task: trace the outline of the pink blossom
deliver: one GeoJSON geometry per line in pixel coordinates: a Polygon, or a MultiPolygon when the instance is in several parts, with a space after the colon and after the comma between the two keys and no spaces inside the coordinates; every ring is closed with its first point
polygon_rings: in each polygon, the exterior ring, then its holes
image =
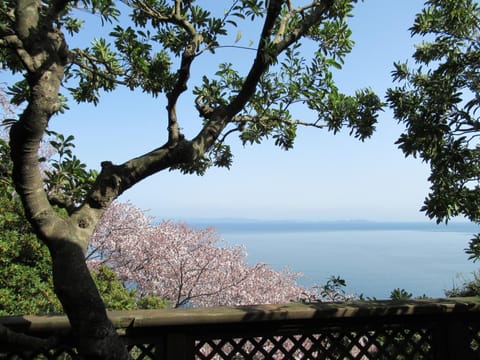
{"type": "Polygon", "coordinates": [[[278,271],[265,264],[247,265],[245,248],[241,246],[228,246],[212,228],[199,229],[171,221],[163,221],[155,225],[145,212],[128,203],[115,202],[107,211],[100,222],[92,239],[89,260],[91,265],[102,263],[109,264],[118,274],[121,279],[136,286],[140,295],[154,294],[171,301],[174,306],[208,306],[282,303],[298,299],[311,292],[297,283],[297,279],[303,275],[286,269],[278,271]]]}

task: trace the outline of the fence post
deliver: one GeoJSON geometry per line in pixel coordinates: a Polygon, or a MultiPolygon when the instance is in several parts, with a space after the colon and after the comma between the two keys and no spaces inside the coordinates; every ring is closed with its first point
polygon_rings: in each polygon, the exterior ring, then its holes
{"type": "Polygon", "coordinates": [[[166,360],[191,360],[195,357],[193,355],[194,349],[194,341],[192,337],[184,333],[172,333],[167,335],[166,348],[166,360]]]}
{"type": "Polygon", "coordinates": [[[448,322],[448,360],[464,359],[466,360],[473,359],[473,354],[470,343],[471,339],[468,329],[468,324],[460,319],[453,319],[448,322]]]}
{"type": "Polygon", "coordinates": [[[459,319],[453,319],[447,318],[440,322],[434,332],[435,339],[434,339],[433,343],[435,347],[435,359],[442,360],[459,360],[457,359],[468,360],[473,359],[473,354],[470,343],[471,339],[468,329],[468,323],[459,319]]]}

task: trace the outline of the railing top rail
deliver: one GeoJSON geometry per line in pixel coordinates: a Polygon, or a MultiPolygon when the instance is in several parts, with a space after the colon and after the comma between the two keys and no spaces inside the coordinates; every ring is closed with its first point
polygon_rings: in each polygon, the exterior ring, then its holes
{"type": "MultiPolygon", "coordinates": [[[[404,301],[360,301],[344,303],[297,303],[228,307],[146,310],[118,311],[109,311],[109,316],[117,328],[143,328],[165,326],[178,326],[241,323],[287,321],[318,319],[358,318],[363,317],[388,317],[416,315],[462,313],[480,313],[480,298],[427,299],[404,301]]],[[[62,315],[47,315],[45,316],[22,316],[0,317],[0,324],[23,331],[32,332],[45,332],[62,330],[69,328],[68,319],[62,315]]]]}

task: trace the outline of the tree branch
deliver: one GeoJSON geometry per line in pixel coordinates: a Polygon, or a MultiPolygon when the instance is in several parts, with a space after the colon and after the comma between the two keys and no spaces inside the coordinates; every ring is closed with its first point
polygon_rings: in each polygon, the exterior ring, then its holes
{"type": "Polygon", "coordinates": [[[293,4],[289,0],[287,5],[288,9],[288,13],[285,14],[282,18],[279,25],[276,36],[275,35],[274,43],[278,43],[284,38],[286,31],[288,21],[296,15],[299,14],[301,15],[303,20],[305,17],[305,12],[310,9],[317,7],[320,1],[316,0],[309,4],[303,6],[296,9],[293,8],[293,4]]]}
{"type": "Polygon", "coordinates": [[[319,124],[319,121],[311,122],[307,122],[299,120],[292,120],[280,117],[272,116],[252,116],[245,115],[241,116],[236,116],[231,119],[231,122],[242,123],[254,122],[259,123],[265,122],[276,121],[282,123],[286,125],[298,125],[308,127],[312,127],[321,129],[327,126],[323,124],[319,124]]]}
{"type": "Polygon", "coordinates": [[[232,117],[238,113],[243,108],[254,91],[262,75],[272,62],[272,55],[275,56],[278,52],[272,54],[268,53],[274,49],[269,49],[270,39],[276,21],[281,11],[283,0],[270,0],[269,5],[267,10],[267,14],[262,31],[259,43],[257,54],[253,64],[247,76],[243,85],[235,99],[228,105],[226,110],[227,116],[232,117]]]}
{"type": "Polygon", "coordinates": [[[325,14],[330,8],[333,4],[333,1],[329,0],[322,0],[318,1],[315,1],[311,4],[295,11],[302,13],[303,19],[299,26],[293,29],[287,33],[283,36],[276,39],[277,50],[279,54],[286,49],[291,45],[307,34],[309,29],[313,26],[321,21],[325,14]],[[306,10],[311,8],[311,12],[305,15],[306,10]]]}
{"type": "MultiPolygon", "coordinates": [[[[238,94],[226,108],[211,109],[207,104],[203,104],[201,97],[196,100],[197,109],[201,115],[210,120],[203,129],[193,141],[195,148],[200,150],[207,148],[213,144],[225,127],[228,122],[233,120],[236,114],[243,109],[248,100],[255,91],[262,75],[274,61],[278,55],[303,36],[307,34],[310,28],[321,21],[327,10],[333,5],[333,1],[329,0],[315,1],[308,5],[294,10],[291,2],[287,4],[291,14],[286,17],[292,17],[294,12],[301,13],[304,17],[304,21],[296,28],[283,35],[279,32],[272,43],[271,38],[277,21],[280,15],[283,2],[282,0],[271,0],[267,10],[267,14],[262,31],[256,57],[243,85],[238,94]],[[309,10],[308,16],[304,14],[309,10]]],[[[311,123],[299,121],[292,121],[280,118],[276,121],[281,121],[286,124],[293,125],[313,126],[319,128],[325,127],[317,122],[311,123]]],[[[248,121],[260,121],[261,118],[252,118],[248,121]]],[[[280,24],[280,32],[282,29],[282,24],[280,24]]],[[[241,120],[246,122],[246,117],[241,120]]],[[[236,117],[237,121],[241,119],[236,117]]]]}
{"type": "Polygon", "coordinates": [[[36,67],[33,59],[30,55],[25,49],[22,40],[18,36],[14,35],[9,35],[3,37],[0,41],[0,46],[10,48],[15,51],[19,58],[22,62],[28,71],[33,72],[35,71],[36,67]]]}
{"type": "Polygon", "coordinates": [[[55,1],[51,1],[51,3],[48,9],[47,15],[45,19],[47,23],[51,23],[58,19],[60,14],[65,11],[65,10],[70,2],[75,3],[75,1],[69,0],[53,0],[55,1]]]}
{"type": "MultiPolygon", "coordinates": [[[[39,10],[42,5],[34,0],[22,0],[17,2],[15,13],[16,22],[15,29],[19,41],[17,45],[25,55],[23,61],[28,73],[26,78],[29,86],[29,102],[16,123],[12,125],[10,132],[10,145],[13,168],[12,176],[17,190],[22,200],[28,218],[32,224],[38,236],[50,247],[54,243],[68,239],[81,242],[82,236],[77,237],[73,236],[76,228],[68,219],[64,219],[57,215],[51,206],[44,188],[43,179],[39,171],[38,154],[39,146],[50,119],[61,107],[61,102],[58,95],[64,72],[66,46],[62,35],[50,23],[40,27],[39,10]]],[[[87,239],[83,238],[85,245],[81,247],[86,248],[87,239]]],[[[59,7],[63,6],[58,2],[59,7]]]]}
{"type": "MultiPolygon", "coordinates": [[[[188,299],[183,299],[182,304],[187,302],[188,301],[196,298],[207,297],[213,296],[225,291],[225,290],[236,287],[237,286],[245,281],[251,276],[252,276],[252,273],[248,272],[244,275],[240,277],[242,278],[238,279],[234,279],[237,281],[231,282],[227,282],[219,283],[217,288],[218,289],[207,292],[201,292],[196,294],[190,295],[188,299]]],[[[264,267],[264,264],[257,264],[255,268],[251,270],[256,270],[260,267],[264,267]]]]}
{"type": "Polygon", "coordinates": [[[22,349],[31,351],[48,350],[53,348],[60,343],[61,339],[57,337],[43,338],[32,336],[27,335],[22,333],[18,333],[10,329],[4,325],[0,323],[0,343],[4,349],[5,348],[22,349]]]}
{"type": "Polygon", "coordinates": [[[50,204],[54,205],[66,210],[69,214],[73,212],[75,208],[75,203],[74,203],[72,198],[67,196],[64,194],[54,193],[56,194],[49,194],[48,197],[50,204]]]}
{"type": "Polygon", "coordinates": [[[33,0],[17,0],[15,8],[15,32],[19,37],[22,41],[26,41],[33,40],[31,35],[37,32],[37,28],[39,24],[39,9],[41,5],[39,1],[33,0]]]}
{"type": "Polygon", "coordinates": [[[185,140],[181,140],[175,146],[171,146],[168,142],[161,147],[138,157],[130,160],[120,165],[115,165],[110,162],[102,162],[102,169],[90,191],[87,195],[85,202],[77,212],[80,216],[83,212],[85,215],[92,211],[101,210],[102,212],[120,195],[125,191],[137,183],[149,176],[178,164],[191,162],[193,158],[193,153],[192,144],[185,140]]]}
{"type": "Polygon", "coordinates": [[[169,17],[162,14],[150,6],[145,3],[147,2],[135,0],[122,0],[122,2],[129,6],[133,8],[136,8],[142,11],[146,14],[160,21],[160,22],[164,22],[168,20],[169,17]]]}
{"type": "Polygon", "coordinates": [[[98,69],[97,64],[103,65],[110,74],[126,75],[125,73],[121,73],[112,69],[109,63],[98,58],[87,52],[82,49],[75,48],[71,50],[69,56],[71,63],[76,65],[82,69],[91,73],[105,80],[115,84],[120,85],[128,86],[127,81],[120,80],[115,76],[110,76],[103,72],[98,69]],[[79,60],[82,56],[89,62],[91,66],[86,65],[85,63],[79,60]]]}
{"type": "Polygon", "coordinates": [[[189,29],[189,33],[191,37],[190,43],[186,47],[182,55],[180,67],[177,73],[177,81],[172,91],[167,94],[168,103],[167,107],[169,123],[168,127],[169,139],[169,144],[176,144],[180,139],[180,133],[176,111],[176,104],[181,94],[187,90],[187,84],[190,77],[190,71],[192,63],[195,58],[201,39],[201,35],[197,33],[192,25],[185,20],[183,20],[184,28],[189,29]]]}
{"type": "Polygon", "coordinates": [[[206,104],[202,104],[202,97],[196,98],[196,103],[197,109],[208,121],[191,143],[194,152],[193,157],[197,158],[203,155],[214,143],[218,138],[228,123],[237,113],[241,111],[251,96],[259,82],[262,75],[271,64],[274,59],[270,53],[273,50],[269,48],[270,44],[270,38],[277,19],[281,11],[283,0],[271,0],[267,10],[267,14],[262,31],[255,60],[239,92],[228,106],[212,109],[206,104]]]}
{"type": "Polygon", "coordinates": [[[168,142],[171,146],[175,144],[182,138],[179,128],[176,107],[178,99],[183,92],[187,90],[187,84],[190,77],[190,69],[203,37],[196,31],[194,26],[188,21],[182,13],[182,0],[176,0],[171,13],[168,15],[164,15],[143,1],[133,0],[132,4],[139,9],[154,19],[162,23],[170,23],[178,26],[182,29],[189,35],[190,39],[182,54],[181,63],[177,73],[177,80],[172,90],[167,95],[168,105],[167,103],[168,121],[168,133],[169,137],[168,142]]]}

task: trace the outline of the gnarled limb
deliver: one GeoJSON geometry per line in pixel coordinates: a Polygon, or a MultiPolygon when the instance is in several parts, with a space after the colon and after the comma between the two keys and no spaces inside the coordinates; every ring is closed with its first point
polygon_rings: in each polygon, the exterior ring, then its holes
{"type": "Polygon", "coordinates": [[[57,337],[45,338],[41,338],[24,334],[12,330],[6,326],[0,323],[0,344],[2,348],[22,349],[32,351],[47,350],[55,347],[62,340],[57,337]]]}
{"type": "MultiPolygon", "coordinates": [[[[41,23],[40,3],[30,0],[17,1],[15,14],[16,24],[17,54],[22,59],[26,69],[29,88],[29,102],[19,120],[11,127],[10,138],[11,156],[13,163],[13,177],[16,189],[22,200],[27,217],[32,224],[38,236],[49,248],[52,258],[55,290],[69,318],[77,347],[81,355],[90,359],[98,358],[107,359],[127,359],[129,356],[124,345],[116,333],[114,327],[107,317],[105,308],[87,267],[84,258],[89,238],[100,215],[101,209],[94,214],[96,218],[86,222],[83,217],[61,218],[52,207],[43,186],[43,180],[39,170],[38,153],[39,145],[51,118],[60,108],[59,90],[64,74],[64,67],[68,59],[68,52],[62,34],[49,23],[41,23]]],[[[51,3],[46,19],[56,18],[59,12],[68,4],[64,0],[51,3]]]]}

